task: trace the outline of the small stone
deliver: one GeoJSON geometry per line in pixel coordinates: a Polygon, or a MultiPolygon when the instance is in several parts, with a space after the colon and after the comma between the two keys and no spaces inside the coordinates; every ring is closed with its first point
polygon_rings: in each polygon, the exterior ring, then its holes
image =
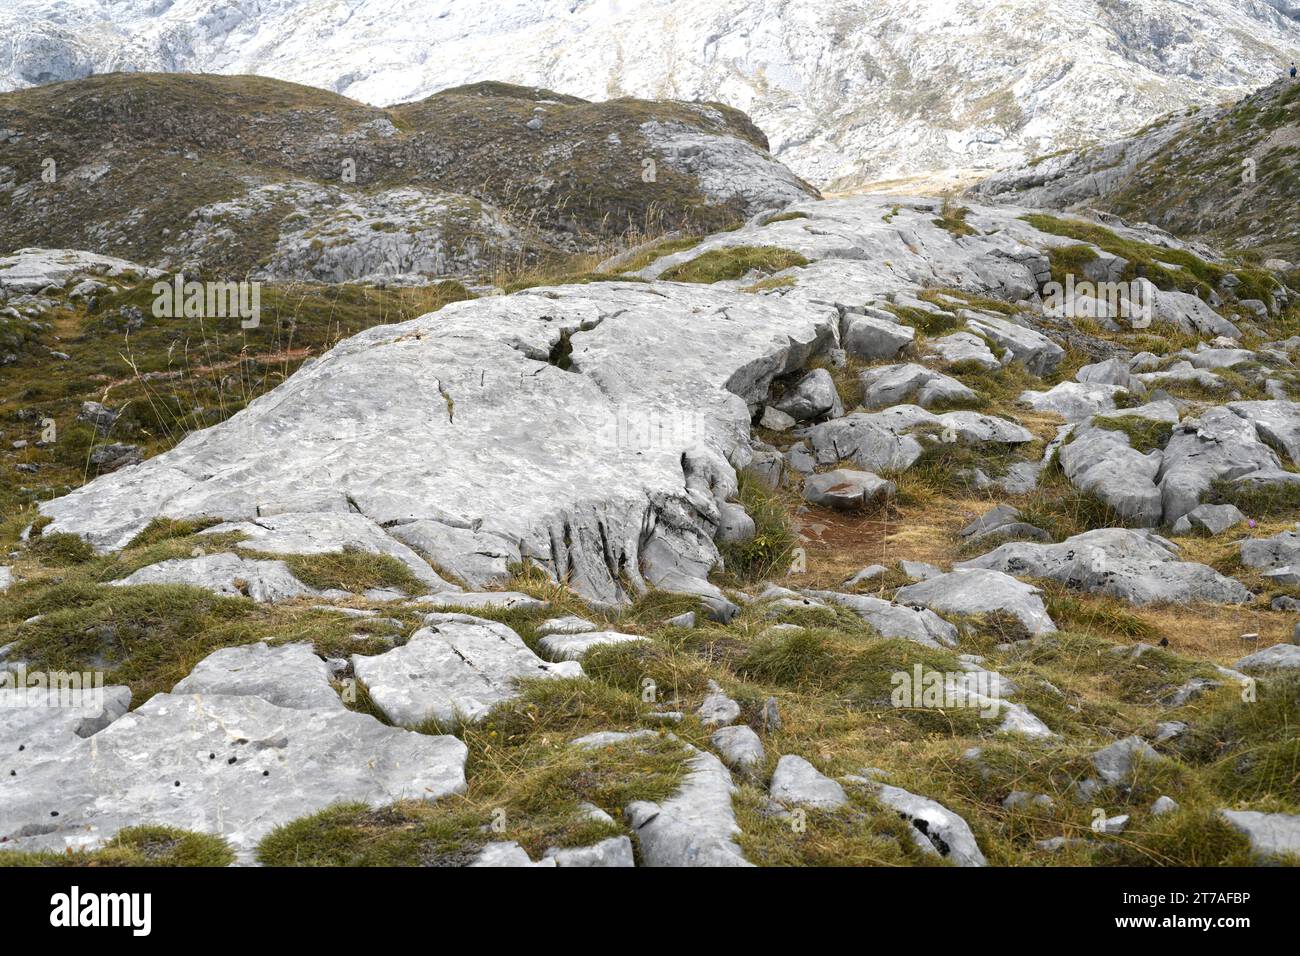
{"type": "Polygon", "coordinates": [[[1179,804],[1174,800],[1166,795],[1162,795],[1153,802],[1150,811],[1153,816],[1162,816],[1176,811],[1180,809],[1179,804]]]}
{"type": "Polygon", "coordinates": [[[839,783],[822,774],[810,763],[802,757],[787,754],[781,757],[773,774],[769,790],[773,799],[785,805],[801,805],[824,809],[836,809],[848,803],[847,794],[839,783]]]}

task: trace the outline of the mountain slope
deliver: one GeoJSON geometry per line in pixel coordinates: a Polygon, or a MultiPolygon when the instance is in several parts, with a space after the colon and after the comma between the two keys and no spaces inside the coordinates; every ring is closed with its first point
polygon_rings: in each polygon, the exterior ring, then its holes
{"type": "Polygon", "coordinates": [[[617,100],[596,104],[535,89],[486,84],[445,91],[421,101],[383,111],[329,92],[264,78],[151,74],[111,74],[0,95],[0,250],[34,246],[92,249],[166,268],[336,281],[403,274],[476,276],[559,252],[585,251],[623,235],[719,228],[759,211],[815,194],[766,152],[766,139],[742,113],[720,105],[617,100]],[[51,159],[54,181],[42,178],[51,159]]]}
{"type": "Polygon", "coordinates": [[[1180,236],[1204,240],[1238,251],[1300,263],[1300,83],[1283,80],[1230,106],[1200,110],[1166,117],[1139,133],[1095,149],[1066,152],[991,176],[971,191],[978,199],[1057,208],[1089,207],[1156,224],[1180,236]]]}
{"type": "Polygon", "coordinates": [[[311,84],[379,105],[425,97],[436,90],[489,78],[555,89],[593,100],[623,96],[719,100],[746,111],[772,136],[775,153],[806,179],[831,187],[938,168],[997,165],[1054,149],[1108,140],[1168,111],[1234,98],[1274,76],[1300,45],[1300,25],[1283,12],[1295,5],[1279,0],[1053,0],[827,0],[814,4],[783,0],[705,0],[687,5],[664,0],[90,0],[18,0],[0,13],[0,88],[30,85],[115,69],[255,73],[311,84]]]}

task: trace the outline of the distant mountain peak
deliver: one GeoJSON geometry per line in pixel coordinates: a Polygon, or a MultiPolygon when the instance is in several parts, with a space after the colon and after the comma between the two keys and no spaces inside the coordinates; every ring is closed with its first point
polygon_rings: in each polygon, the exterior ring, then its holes
{"type": "Polygon", "coordinates": [[[0,90],[114,70],[254,73],[306,83],[379,106],[415,100],[444,88],[490,80],[546,88],[592,100],[621,96],[721,101],[749,113],[770,138],[774,154],[807,180],[833,188],[947,168],[996,167],[1057,149],[1107,141],[1170,111],[1234,99],[1274,78],[1300,51],[1298,0],[1052,0],[732,0],[413,0],[11,0],[0,13],[0,90]]]}

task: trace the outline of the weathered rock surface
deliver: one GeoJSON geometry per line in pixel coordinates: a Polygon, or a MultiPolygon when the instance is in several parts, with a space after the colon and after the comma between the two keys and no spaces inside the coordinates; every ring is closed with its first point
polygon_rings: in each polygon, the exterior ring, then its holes
{"type": "Polygon", "coordinates": [[[957,628],[929,609],[909,607],[903,604],[863,595],[855,595],[826,591],[809,591],[809,595],[823,601],[835,603],[851,609],[870,624],[884,638],[905,638],[930,647],[951,647],[957,644],[957,628]]]}
{"type": "Polygon", "coordinates": [[[845,469],[810,475],[805,479],[803,493],[808,502],[841,510],[863,510],[879,504],[891,497],[895,490],[895,484],[872,473],[845,469]]]}
{"type": "MultiPolygon", "coordinates": [[[[635,801],[626,808],[625,815],[636,836],[644,865],[656,867],[683,866],[723,867],[750,866],[734,839],[740,831],[736,822],[731,800],[735,788],[728,770],[715,755],[687,746],[693,753],[687,761],[687,771],[678,792],[663,802],[635,801]]],[[[574,740],[572,745],[585,747],[606,746],[628,740],[655,736],[652,731],[629,734],[611,731],[574,740]]]]}
{"type": "Polygon", "coordinates": [[[926,409],[936,405],[975,401],[977,397],[975,392],[954,378],[916,364],[904,364],[871,368],[861,373],[859,377],[863,391],[862,406],[870,409],[885,408],[908,401],[926,409]]]}
{"type": "Polygon", "coordinates": [[[919,605],[939,612],[975,615],[993,613],[1007,613],[1018,619],[1032,635],[1053,632],[1057,629],[1050,617],[1037,589],[997,570],[979,569],[964,566],[947,574],[901,588],[894,594],[898,603],[919,605]]]}
{"type": "Polygon", "coordinates": [[[203,588],[223,596],[246,596],[258,602],[276,602],[319,593],[297,579],[283,561],[247,559],[233,553],[226,552],[192,558],[171,559],[139,569],[126,577],[108,583],[115,586],[130,586],[148,584],[184,584],[203,588]]]}
{"type": "Polygon", "coordinates": [[[958,866],[986,866],[987,862],[968,824],[959,816],[935,801],[889,785],[880,784],[874,787],[874,795],[878,802],[896,812],[913,826],[915,843],[924,850],[944,858],[958,866]]]}
{"type": "Polygon", "coordinates": [[[1252,851],[1261,858],[1300,853],[1300,815],[1293,815],[1252,811],[1220,810],[1220,816],[1249,839],[1252,851]]]}
{"type": "Polygon", "coordinates": [[[146,822],[223,836],[244,860],[273,828],[342,801],[380,806],[404,799],[429,800],[464,791],[466,746],[454,737],[421,735],[385,726],[369,716],[341,709],[307,710],[279,707],[255,696],[159,694],[94,735],[14,776],[0,777],[0,831],[13,849],[90,847],[110,838],[120,829],[146,822]]]}
{"type": "Polygon", "coordinates": [[[348,512],[322,513],[276,513],[272,507],[262,507],[258,518],[250,521],[223,523],[206,530],[204,534],[237,533],[244,536],[237,549],[274,554],[312,555],[354,550],[390,556],[403,563],[419,581],[438,591],[457,590],[455,586],[444,580],[408,546],[393,538],[371,520],[362,515],[348,512]]]}
{"type": "Polygon", "coordinates": [[[357,679],[366,687],[373,702],[396,725],[416,728],[430,721],[450,724],[459,721],[478,722],[497,704],[516,696],[519,679],[582,676],[581,666],[574,662],[551,664],[537,657],[516,633],[504,624],[461,614],[427,614],[426,627],[416,632],[406,644],[377,656],[353,655],[352,662],[357,679]]]}
{"type": "Polygon", "coordinates": [[[1300,671],[1300,645],[1290,644],[1278,644],[1242,658],[1233,665],[1234,669],[1249,674],[1265,674],[1282,671],[1289,672],[1300,671]]]}
{"type": "Polygon", "coordinates": [[[648,640],[644,637],[611,631],[596,631],[576,634],[557,634],[544,637],[538,642],[550,659],[556,661],[579,661],[593,647],[642,642],[648,640]]]}
{"type": "Polygon", "coordinates": [[[759,737],[749,726],[738,725],[720,728],[711,735],[710,742],[718,750],[722,760],[728,767],[737,772],[748,775],[753,773],[766,759],[765,750],[759,737]]]}
{"type": "Polygon", "coordinates": [[[1186,604],[1199,601],[1230,604],[1248,603],[1254,597],[1244,585],[1199,563],[1179,561],[1179,546],[1151,532],[1116,528],[1085,532],[1059,544],[1007,543],[980,557],[959,563],[953,567],[992,569],[1019,576],[1049,578],[1074,589],[1121,598],[1137,605],[1164,602],[1186,604]]]}
{"type": "Polygon", "coordinates": [[[1113,786],[1125,785],[1131,783],[1136,770],[1142,761],[1154,762],[1164,759],[1140,737],[1130,736],[1114,743],[1094,753],[1090,759],[1102,781],[1113,786]]]}
{"type": "Polygon", "coordinates": [[[848,798],[842,786],[834,780],[822,774],[808,761],[796,755],[787,754],[780,758],[774,771],[769,789],[772,799],[784,805],[813,807],[818,809],[833,810],[848,804],[848,798]]]}
{"type": "Polygon", "coordinates": [[[218,649],[196,665],[192,672],[173,687],[172,694],[220,695],[257,697],[279,707],[301,710],[321,710],[340,709],[344,706],[331,685],[329,667],[307,644],[292,644],[269,647],[265,642],[218,649]]]}

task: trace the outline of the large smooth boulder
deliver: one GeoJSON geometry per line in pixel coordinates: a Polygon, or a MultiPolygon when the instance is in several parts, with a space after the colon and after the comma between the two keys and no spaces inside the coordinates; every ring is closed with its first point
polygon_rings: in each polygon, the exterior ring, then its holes
{"type": "Polygon", "coordinates": [[[959,570],[899,589],[895,594],[896,602],[923,606],[941,613],[975,615],[1006,613],[1018,619],[1032,635],[1055,632],[1056,628],[1037,589],[999,571],[962,566],[959,570]]]}
{"type": "Polygon", "coordinates": [[[1085,422],[1074,427],[1067,441],[1059,447],[1057,459],[1065,475],[1076,488],[1091,493],[1125,519],[1133,523],[1149,527],[1159,525],[1164,512],[1163,496],[1156,482],[1161,468],[1162,453],[1158,450],[1142,452],[1133,448],[1128,435],[1121,431],[1085,422]]]}

